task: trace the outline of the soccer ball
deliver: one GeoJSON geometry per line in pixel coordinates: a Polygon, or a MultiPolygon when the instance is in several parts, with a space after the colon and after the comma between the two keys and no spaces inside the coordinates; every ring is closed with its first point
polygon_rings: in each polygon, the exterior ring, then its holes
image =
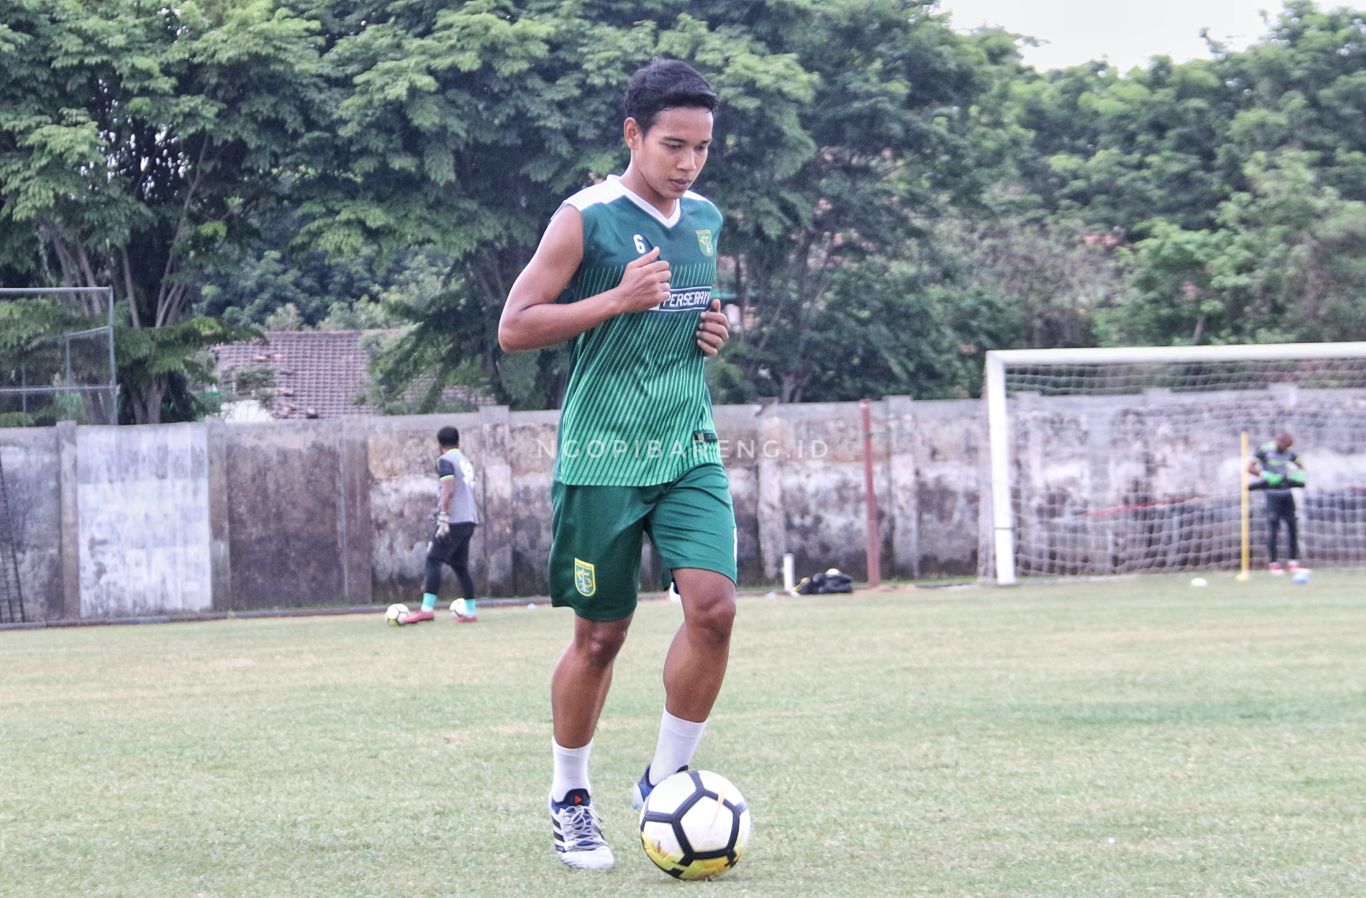
{"type": "Polygon", "coordinates": [[[1295,572],[1292,577],[1293,583],[1297,585],[1307,585],[1310,581],[1310,574],[1308,570],[1300,569],[1295,572]]]}
{"type": "Polygon", "coordinates": [[[392,626],[400,626],[402,622],[401,618],[409,614],[409,608],[405,605],[400,603],[396,603],[390,605],[387,609],[385,615],[388,624],[392,626]]]}
{"type": "Polygon", "coordinates": [[[450,611],[453,617],[465,617],[469,616],[467,601],[465,598],[459,598],[452,601],[450,605],[450,611]]]}
{"type": "Polygon", "coordinates": [[[706,770],[684,770],[670,776],[654,787],[645,801],[639,823],[642,843],[646,854],[654,864],[673,877],[686,880],[705,879],[721,875],[735,865],[746,849],[750,832],[750,814],[747,804],[738,789],[723,776],[706,770]]]}

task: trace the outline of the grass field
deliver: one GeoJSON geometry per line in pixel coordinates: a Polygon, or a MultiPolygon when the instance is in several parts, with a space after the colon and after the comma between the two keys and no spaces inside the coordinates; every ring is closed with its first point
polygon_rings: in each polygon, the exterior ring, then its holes
{"type": "Polygon", "coordinates": [[[653,748],[662,696],[658,666],[681,612],[667,601],[643,603],[619,664],[593,758],[594,791],[619,863],[609,874],[571,873],[554,860],[544,806],[549,780],[548,674],[571,626],[567,611],[484,608],[478,626],[385,627],[379,614],[0,633],[0,895],[17,898],[427,896],[1032,896],[1285,896],[1291,898],[1366,896],[1366,576],[1322,571],[1307,588],[1262,576],[1245,585],[1221,577],[1202,590],[1170,577],[1025,587],[881,591],[845,597],[742,597],[730,675],[697,762],[731,777],[751,801],[755,830],[749,855],[723,880],[679,884],[653,868],[638,847],[627,792],[653,748]]]}

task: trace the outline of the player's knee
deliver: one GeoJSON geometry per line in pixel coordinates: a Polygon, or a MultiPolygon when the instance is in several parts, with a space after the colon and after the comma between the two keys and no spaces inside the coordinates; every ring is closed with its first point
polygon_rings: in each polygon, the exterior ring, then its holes
{"type": "Polygon", "coordinates": [[[733,594],[726,591],[718,591],[715,595],[698,596],[696,601],[689,603],[686,618],[689,629],[694,631],[694,635],[719,643],[729,640],[736,612],[736,606],[733,594]]]}
{"type": "Polygon", "coordinates": [[[587,664],[596,667],[606,667],[611,665],[624,643],[627,631],[625,627],[610,625],[594,625],[582,628],[575,636],[575,649],[587,664]]]}

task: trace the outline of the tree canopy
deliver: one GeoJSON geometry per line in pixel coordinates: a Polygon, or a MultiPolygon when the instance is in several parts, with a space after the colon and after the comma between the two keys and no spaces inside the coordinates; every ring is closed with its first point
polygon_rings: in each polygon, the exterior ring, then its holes
{"type": "Polygon", "coordinates": [[[171,6],[139,0],[12,0],[0,29],[0,282],[7,286],[113,286],[125,421],[194,418],[203,347],[266,327],[390,327],[374,371],[380,397],[408,396],[418,382],[427,408],[452,384],[471,386],[520,408],[553,406],[562,386],[566,348],[506,356],[495,341],[501,303],[561,199],[625,165],[619,93],[630,72],[656,55],[688,59],[720,93],[714,153],[698,187],[726,213],[719,286],[741,327],[711,370],[718,400],[838,400],[900,392],[929,398],[974,395],[988,348],[1366,338],[1366,20],[1360,12],[1290,0],[1247,51],[1211,46],[1211,59],[1179,63],[1161,57],[1125,73],[1099,62],[1045,73],[1021,65],[1017,37],[991,29],[963,35],[932,0],[644,0],[375,0],[192,0],[171,6]]]}

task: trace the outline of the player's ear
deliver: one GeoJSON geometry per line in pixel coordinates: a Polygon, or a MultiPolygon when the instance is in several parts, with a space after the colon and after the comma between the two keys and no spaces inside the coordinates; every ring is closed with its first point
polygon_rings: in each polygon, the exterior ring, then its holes
{"type": "Polygon", "coordinates": [[[632,117],[628,117],[624,120],[623,127],[623,134],[627,146],[633,153],[637,150],[643,135],[638,122],[632,117]]]}

